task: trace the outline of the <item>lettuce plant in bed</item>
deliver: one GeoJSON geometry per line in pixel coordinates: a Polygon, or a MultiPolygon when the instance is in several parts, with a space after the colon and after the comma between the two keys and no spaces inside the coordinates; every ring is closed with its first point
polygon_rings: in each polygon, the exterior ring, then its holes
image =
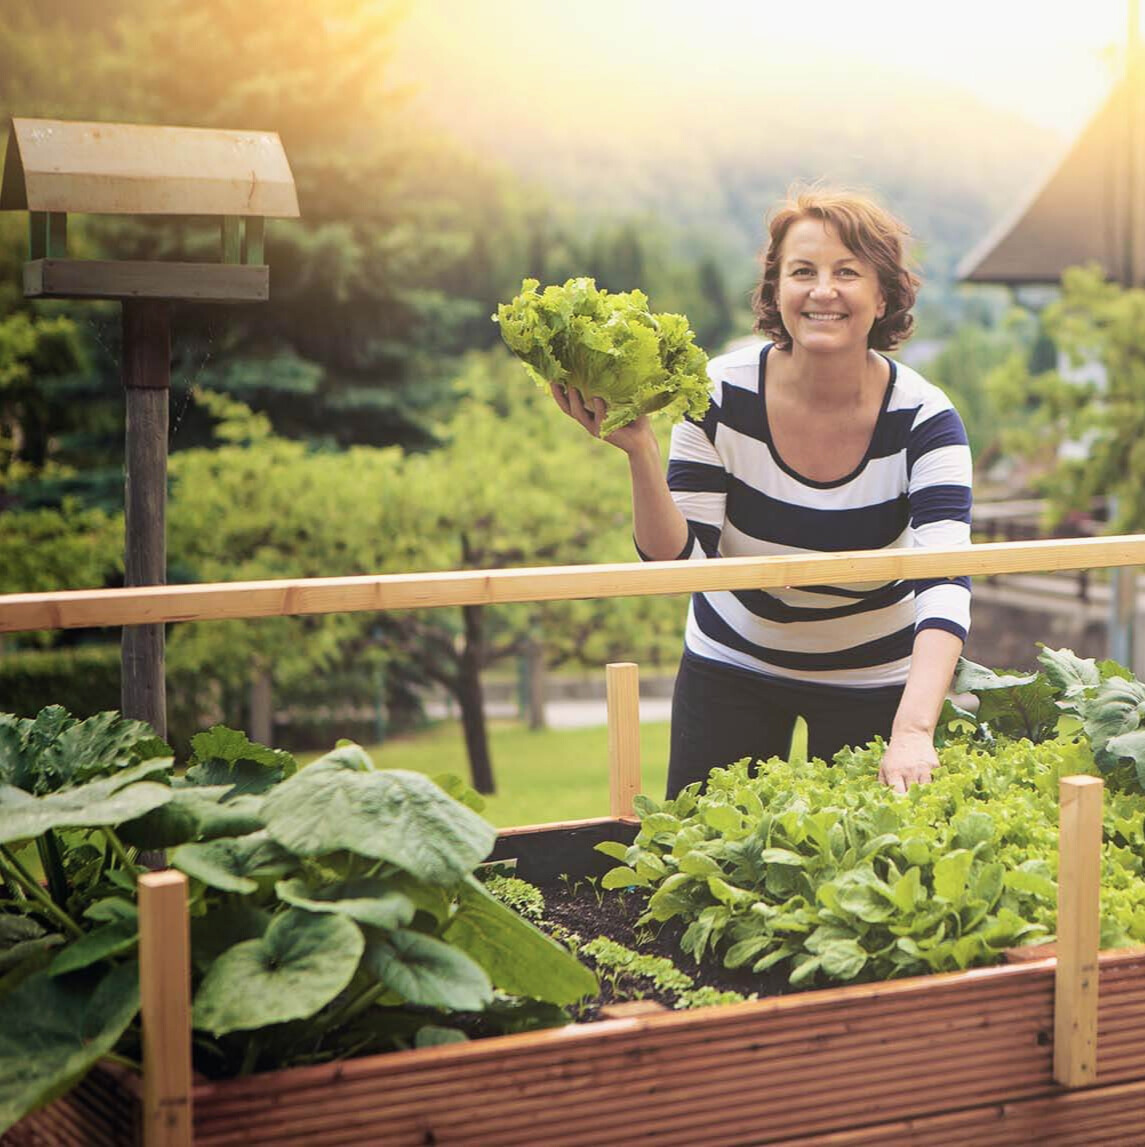
{"type": "Polygon", "coordinates": [[[592,278],[573,278],[561,286],[548,286],[542,291],[536,279],[525,279],[520,293],[509,303],[500,306],[495,317],[506,345],[522,360],[529,375],[546,390],[550,383],[563,383],[576,388],[587,398],[603,397],[609,408],[601,429],[606,435],[646,413],[659,412],[676,421],[685,414],[701,418],[710,400],[705,358],[684,316],[670,313],[652,314],[645,294],[638,290],[614,293],[598,288],[592,278]]]}
{"type": "Polygon", "coordinates": [[[348,743],[300,772],[289,755],[253,744],[241,733],[217,727],[192,739],[193,755],[182,777],[172,776],[170,756],[137,760],[158,746],[146,728],[108,714],[85,724],[58,712],[28,723],[0,716],[0,1013],[0,1131],[75,1084],[103,1055],[138,1058],[137,849],[167,848],[170,863],[190,876],[195,1067],[214,1077],[466,1038],[478,1019],[489,1032],[564,1022],[564,1006],[596,990],[595,978],[573,956],[485,892],[472,873],[493,846],[495,829],[420,773],[377,769],[361,749],[348,743]],[[83,768],[61,775],[59,737],[71,746],[98,732],[99,745],[81,755],[83,768]],[[46,888],[32,869],[37,857],[45,857],[46,888]],[[55,853],[39,850],[50,833],[55,853]]]}
{"type": "Polygon", "coordinates": [[[1132,735],[1139,714],[1127,702],[1145,694],[1137,682],[1061,651],[1045,651],[1046,675],[1002,675],[963,665],[960,680],[984,692],[978,714],[952,715],[963,734],[944,743],[934,781],[898,797],[876,781],[881,744],[840,753],[833,763],[771,760],[754,769],[747,760],[713,771],[703,794],[693,785],[669,802],[640,801],[641,830],[632,845],[604,844],[597,847],[622,863],[603,879],[606,887],[640,886],[648,894],[645,922],[678,919],[687,926],[680,944],[694,959],[717,958],[730,967],[787,968],[792,984],[875,979],[964,968],[996,961],[1008,947],[1051,938],[1055,925],[1059,778],[1069,774],[1106,772],[1105,833],[1102,874],[1102,944],[1107,947],[1145,941],[1145,798],[1140,789],[1132,735]]]}

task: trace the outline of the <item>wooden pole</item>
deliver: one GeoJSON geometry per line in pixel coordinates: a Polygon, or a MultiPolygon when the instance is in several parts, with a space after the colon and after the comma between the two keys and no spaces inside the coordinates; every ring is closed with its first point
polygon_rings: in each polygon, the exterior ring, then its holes
{"type": "MultiPolygon", "coordinates": [[[[170,305],[162,300],[124,300],[122,370],[126,404],[125,551],[125,579],[128,587],[166,584],[166,523],[167,459],[170,371],[170,305]]],[[[148,722],[160,737],[166,737],[165,636],[162,623],[124,627],[122,637],[121,705],[124,715],[148,722]]]]}
{"type": "Polygon", "coordinates": [[[634,816],[633,800],[641,788],[639,722],[639,669],[635,663],[612,663],[606,666],[606,675],[610,784],[610,812],[613,817],[634,816]]]}
{"type": "Polygon", "coordinates": [[[1057,967],[1055,975],[1054,1080],[1067,1088],[1095,1083],[1097,1075],[1098,951],[1100,926],[1100,863],[1102,832],[1102,780],[1091,776],[1071,776],[1060,780],[1060,833],[1058,887],[1057,967]]]}
{"type": "Polygon", "coordinates": [[[139,938],[143,1060],[143,1147],[192,1147],[190,949],[186,875],[172,870],[142,875],[139,879],[139,938]]]}

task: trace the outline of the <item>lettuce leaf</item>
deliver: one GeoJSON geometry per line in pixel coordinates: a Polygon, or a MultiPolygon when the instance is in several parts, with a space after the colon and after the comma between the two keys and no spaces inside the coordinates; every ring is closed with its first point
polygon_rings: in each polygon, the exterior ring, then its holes
{"type": "Polygon", "coordinates": [[[686,317],[674,313],[651,314],[646,295],[638,290],[614,293],[596,287],[594,279],[581,277],[541,289],[537,279],[524,279],[520,293],[509,303],[501,305],[492,320],[499,324],[505,344],[521,359],[529,376],[546,390],[553,381],[577,388],[586,399],[601,397],[609,408],[600,431],[605,435],[635,420],[641,414],[660,412],[676,422],[686,414],[699,419],[710,404],[706,354],[696,345],[686,317]]]}

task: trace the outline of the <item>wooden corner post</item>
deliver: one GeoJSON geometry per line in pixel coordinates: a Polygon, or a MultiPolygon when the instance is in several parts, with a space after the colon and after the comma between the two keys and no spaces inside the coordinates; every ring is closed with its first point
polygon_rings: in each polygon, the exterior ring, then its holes
{"type": "Polygon", "coordinates": [[[1060,830],[1058,892],[1057,962],[1055,978],[1055,1005],[1053,1073],[1056,1082],[1069,1088],[1095,1083],[1097,1075],[1098,956],[1100,925],[1100,871],[1103,781],[1093,776],[1070,776],[1060,780],[1060,830]]]}
{"type": "Polygon", "coordinates": [[[633,798],[641,788],[639,722],[639,669],[635,663],[611,663],[606,666],[606,679],[610,780],[610,813],[612,817],[634,816],[633,798]]]}
{"type": "Polygon", "coordinates": [[[190,951],[187,878],[180,872],[168,870],[139,877],[139,936],[143,1061],[143,1147],[192,1147],[190,951]]]}

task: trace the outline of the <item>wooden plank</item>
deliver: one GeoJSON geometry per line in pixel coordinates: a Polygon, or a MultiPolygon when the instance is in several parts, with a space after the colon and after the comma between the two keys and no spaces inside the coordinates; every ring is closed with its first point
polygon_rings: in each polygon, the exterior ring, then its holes
{"type": "Polygon", "coordinates": [[[202,263],[53,259],[41,258],[24,264],[24,295],[33,298],[127,299],[142,298],[223,302],[242,302],[265,301],[269,296],[269,271],[267,267],[202,263]]]}
{"type": "Polygon", "coordinates": [[[22,179],[4,180],[0,208],[58,212],[180,215],[256,215],[266,217],[298,217],[299,208],[291,169],[277,133],[127,124],[13,118],[11,135],[20,158],[22,179]]]}
{"type": "Polygon", "coordinates": [[[190,993],[190,946],[186,875],[170,870],[139,877],[139,927],[140,985],[143,1040],[143,1147],[190,1147],[192,1140],[192,1099],[190,993]]]}
{"type": "MultiPolygon", "coordinates": [[[[964,548],[881,550],[774,557],[593,565],[280,580],[105,590],[0,595],[0,632],[165,622],[393,610],[478,604],[616,597],[846,582],[884,582],[890,580],[1145,564],[1145,534],[1114,537],[987,544],[964,548]]],[[[266,273],[266,268],[218,267],[214,270],[266,273]]]]}
{"type": "Polygon", "coordinates": [[[224,264],[238,264],[242,261],[241,256],[241,222],[238,216],[225,216],[220,221],[221,251],[221,259],[224,264]]]}
{"type": "Polygon", "coordinates": [[[1098,955],[1100,925],[1100,857],[1102,834],[1102,780],[1091,776],[1070,776],[1060,780],[1060,833],[1058,890],[1057,963],[1055,982],[1054,1079],[1069,1088],[1091,1084],[1097,1079],[1098,955]]]}
{"type": "MultiPolygon", "coordinates": [[[[171,343],[169,305],[161,300],[130,300],[123,303],[123,343],[122,370],[126,404],[125,491],[125,580],[129,586],[160,585],[166,582],[166,533],[167,455],[171,343]]],[[[125,716],[148,722],[160,737],[166,737],[165,650],[164,625],[157,623],[122,628],[121,708],[125,716]]]]}
{"type": "Polygon", "coordinates": [[[265,219],[259,216],[246,216],[242,248],[242,263],[250,265],[261,265],[265,263],[265,219]]]}
{"type": "Polygon", "coordinates": [[[635,815],[633,799],[640,791],[641,780],[639,712],[639,669],[635,663],[611,663],[606,666],[607,720],[608,726],[610,815],[615,818],[635,815]]]}

